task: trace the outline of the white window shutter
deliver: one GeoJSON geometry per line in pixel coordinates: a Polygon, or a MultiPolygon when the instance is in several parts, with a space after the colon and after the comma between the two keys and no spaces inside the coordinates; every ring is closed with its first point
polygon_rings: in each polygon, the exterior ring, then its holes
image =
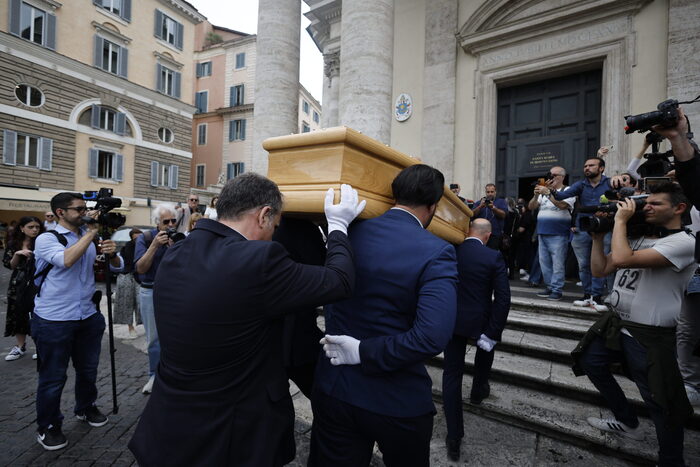
{"type": "Polygon", "coordinates": [[[177,189],[178,187],[178,175],[179,167],[176,165],[172,165],[171,164],[169,173],[170,179],[169,187],[172,189],[177,189]]]}
{"type": "Polygon", "coordinates": [[[157,186],[159,185],[158,181],[159,175],[159,163],[156,161],[152,161],[151,164],[151,186],[157,186]]]}
{"type": "Polygon", "coordinates": [[[89,155],[88,174],[90,178],[97,178],[98,174],[99,152],[97,149],[89,149],[89,155]]]}
{"type": "Polygon", "coordinates": [[[17,132],[9,130],[3,130],[3,164],[15,166],[16,164],[17,132]]]}
{"type": "Polygon", "coordinates": [[[114,179],[119,182],[123,181],[123,177],[124,165],[123,158],[124,158],[122,154],[115,154],[115,175],[114,179]]]}
{"type": "Polygon", "coordinates": [[[40,161],[39,166],[40,170],[51,171],[52,169],[52,158],[53,140],[48,138],[40,138],[40,161]]]}

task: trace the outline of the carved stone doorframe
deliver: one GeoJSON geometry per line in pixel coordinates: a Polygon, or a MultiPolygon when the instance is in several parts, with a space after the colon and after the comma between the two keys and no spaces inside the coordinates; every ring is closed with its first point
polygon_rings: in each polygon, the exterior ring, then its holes
{"type": "Polygon", "coordinates": [[[628,160],[628,139],[625,134],[623,116],[629,113],[631,96],[631,70],[635,63],[635,38],[631,14],[607,20],[589,27],[582,26],[542,36],[532,41],[514,43],[481,51],[471,50],[479,58],[475,79],[474,96],[476,100],[474,190],[478,192],[486,183],[494,182],[496,174],[497,134],[497,88],[505,85],[529,82],[572,73],[581,70],[602,67],[601,124],[600,138],[603,145],[615,145],[615,155],[608,160],[607,172],[611,173],[626,167],[628,160]]]}

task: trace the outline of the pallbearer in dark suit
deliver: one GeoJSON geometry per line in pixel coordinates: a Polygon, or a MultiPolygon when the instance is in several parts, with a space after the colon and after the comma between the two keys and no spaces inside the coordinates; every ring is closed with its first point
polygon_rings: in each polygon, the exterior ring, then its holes
{"type": "Polygon", "coordinates": [[[474,373],[470,398],[471,403],[480,404],[483,399],[489,396],[490,388],[488,381],[494,358],[493,348],[500,339],[508,315],[510,304],[510,290],[505,262],[500,252],[486,247],[491,231],[490,221],[483,219],[474,219],[471,224],[469,236],[457,249],[458,270],[459,274],[457,317],[453,336],[444,352],[443,393],[444,408],[448,432],[446,441],[449,457],[456,462],[459,458],[461,440],[464,434],[462,410],[462,380],[467,342],[477,343],[474,367],[474,373]]]}
{"type": "Polygon", "coordinates": [[[326,196],[326,215],[329,225],[327,258],[324,266],[303,265],[293,262],[281,244],[269,241],[280,218],[283,198],[274,182],[251,172],[239,176],[224,185],[217,206],[219,222],[203,218],[187,238],[171,247],[163,259],[157,274],[154,287],[155,316],[161,343],[161,356],[152,393],[129,446],[141,466],[280,466],[294,459],[295,450],[293,434],[294,414],[282,357],[282,316],[290,311],[337,301],[350,296],[354,286],[354,270],[350,246],[345,230],[365,205],[364,201],[358,205],[356,192],[346,184],[341,187],[341,203],[334,206],[332,189],[326,196]]]}
{"type": "Polygon", "coordinates": [[[326,324],[325,351],[318,364],[312,403],[314,416],[309,465],[358,467],[369,465],[375,440],[387,466],[428,466],[430,442],[435,409],[432,399],[432,383],[423,362],[442,351],[452,335],[455,317],[457,272],[454,246],[425,230],[431,221],[444,189],[444,177],[438,170],[422,164],[405,168],[391,184],[396,206],[379,217],[354,224],[348,233],[354,249],[357,274],[357,286],[352,298],[325,307],[326,324]]]}

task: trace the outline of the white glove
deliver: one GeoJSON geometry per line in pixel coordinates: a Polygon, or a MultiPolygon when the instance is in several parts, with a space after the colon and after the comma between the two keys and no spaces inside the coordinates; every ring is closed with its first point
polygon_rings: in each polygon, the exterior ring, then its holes
{"type": "Polygon", "coordinates": [[[350,185],[342,184],[339,204],[333,204],[334,198],[334,189],[330,187],[325,196],[324,209],[328,225],[328,231],[329,235],[333,230],[338,230],[346,234],[348,226],[363,210],[366,204],[365,200],[358,203],[358,193],[350,185]]]}
{"type": "Polygon", "coordinates": [[[323,349],[327,357],[330,358],[331,365],[355,365],[360,364],[360,356],[359,349],[360,341],[350,336],[343,335],[337,336],[326,335],[319,341],[323,345],[323,349]]]}
{"type": "Polygon", "coordinates": [[[491,352],[495,346],[497,342],[497,341],[491,339],[484,334],[481,334],[481,335],[477,342],[477,346],[483,350],[487,352],[491,352]]]}

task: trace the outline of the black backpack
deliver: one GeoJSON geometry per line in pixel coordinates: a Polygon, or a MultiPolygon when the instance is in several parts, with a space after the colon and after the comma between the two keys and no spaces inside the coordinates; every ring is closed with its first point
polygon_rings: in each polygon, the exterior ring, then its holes
{"type": "MultiPolygon", "coordinates": [[[[53,269],[54,265],[49,263],[40,272],[35,275],[31,277],[31,286],[27,286],[28,293],[34,289],[31,297],[32,303],[35,296],[39,296],[41,288],[45,279],[49,272],[53,269]],[[41,278],[41,281],[38,286],[35,285],[36,279],[38,279],[41,278]]],[[[66,247],[68,242],[64,235],[61,234],[54,230],[50,230],[45,233],[50,233],[55,235],[60,244],[66,247]]]]}

